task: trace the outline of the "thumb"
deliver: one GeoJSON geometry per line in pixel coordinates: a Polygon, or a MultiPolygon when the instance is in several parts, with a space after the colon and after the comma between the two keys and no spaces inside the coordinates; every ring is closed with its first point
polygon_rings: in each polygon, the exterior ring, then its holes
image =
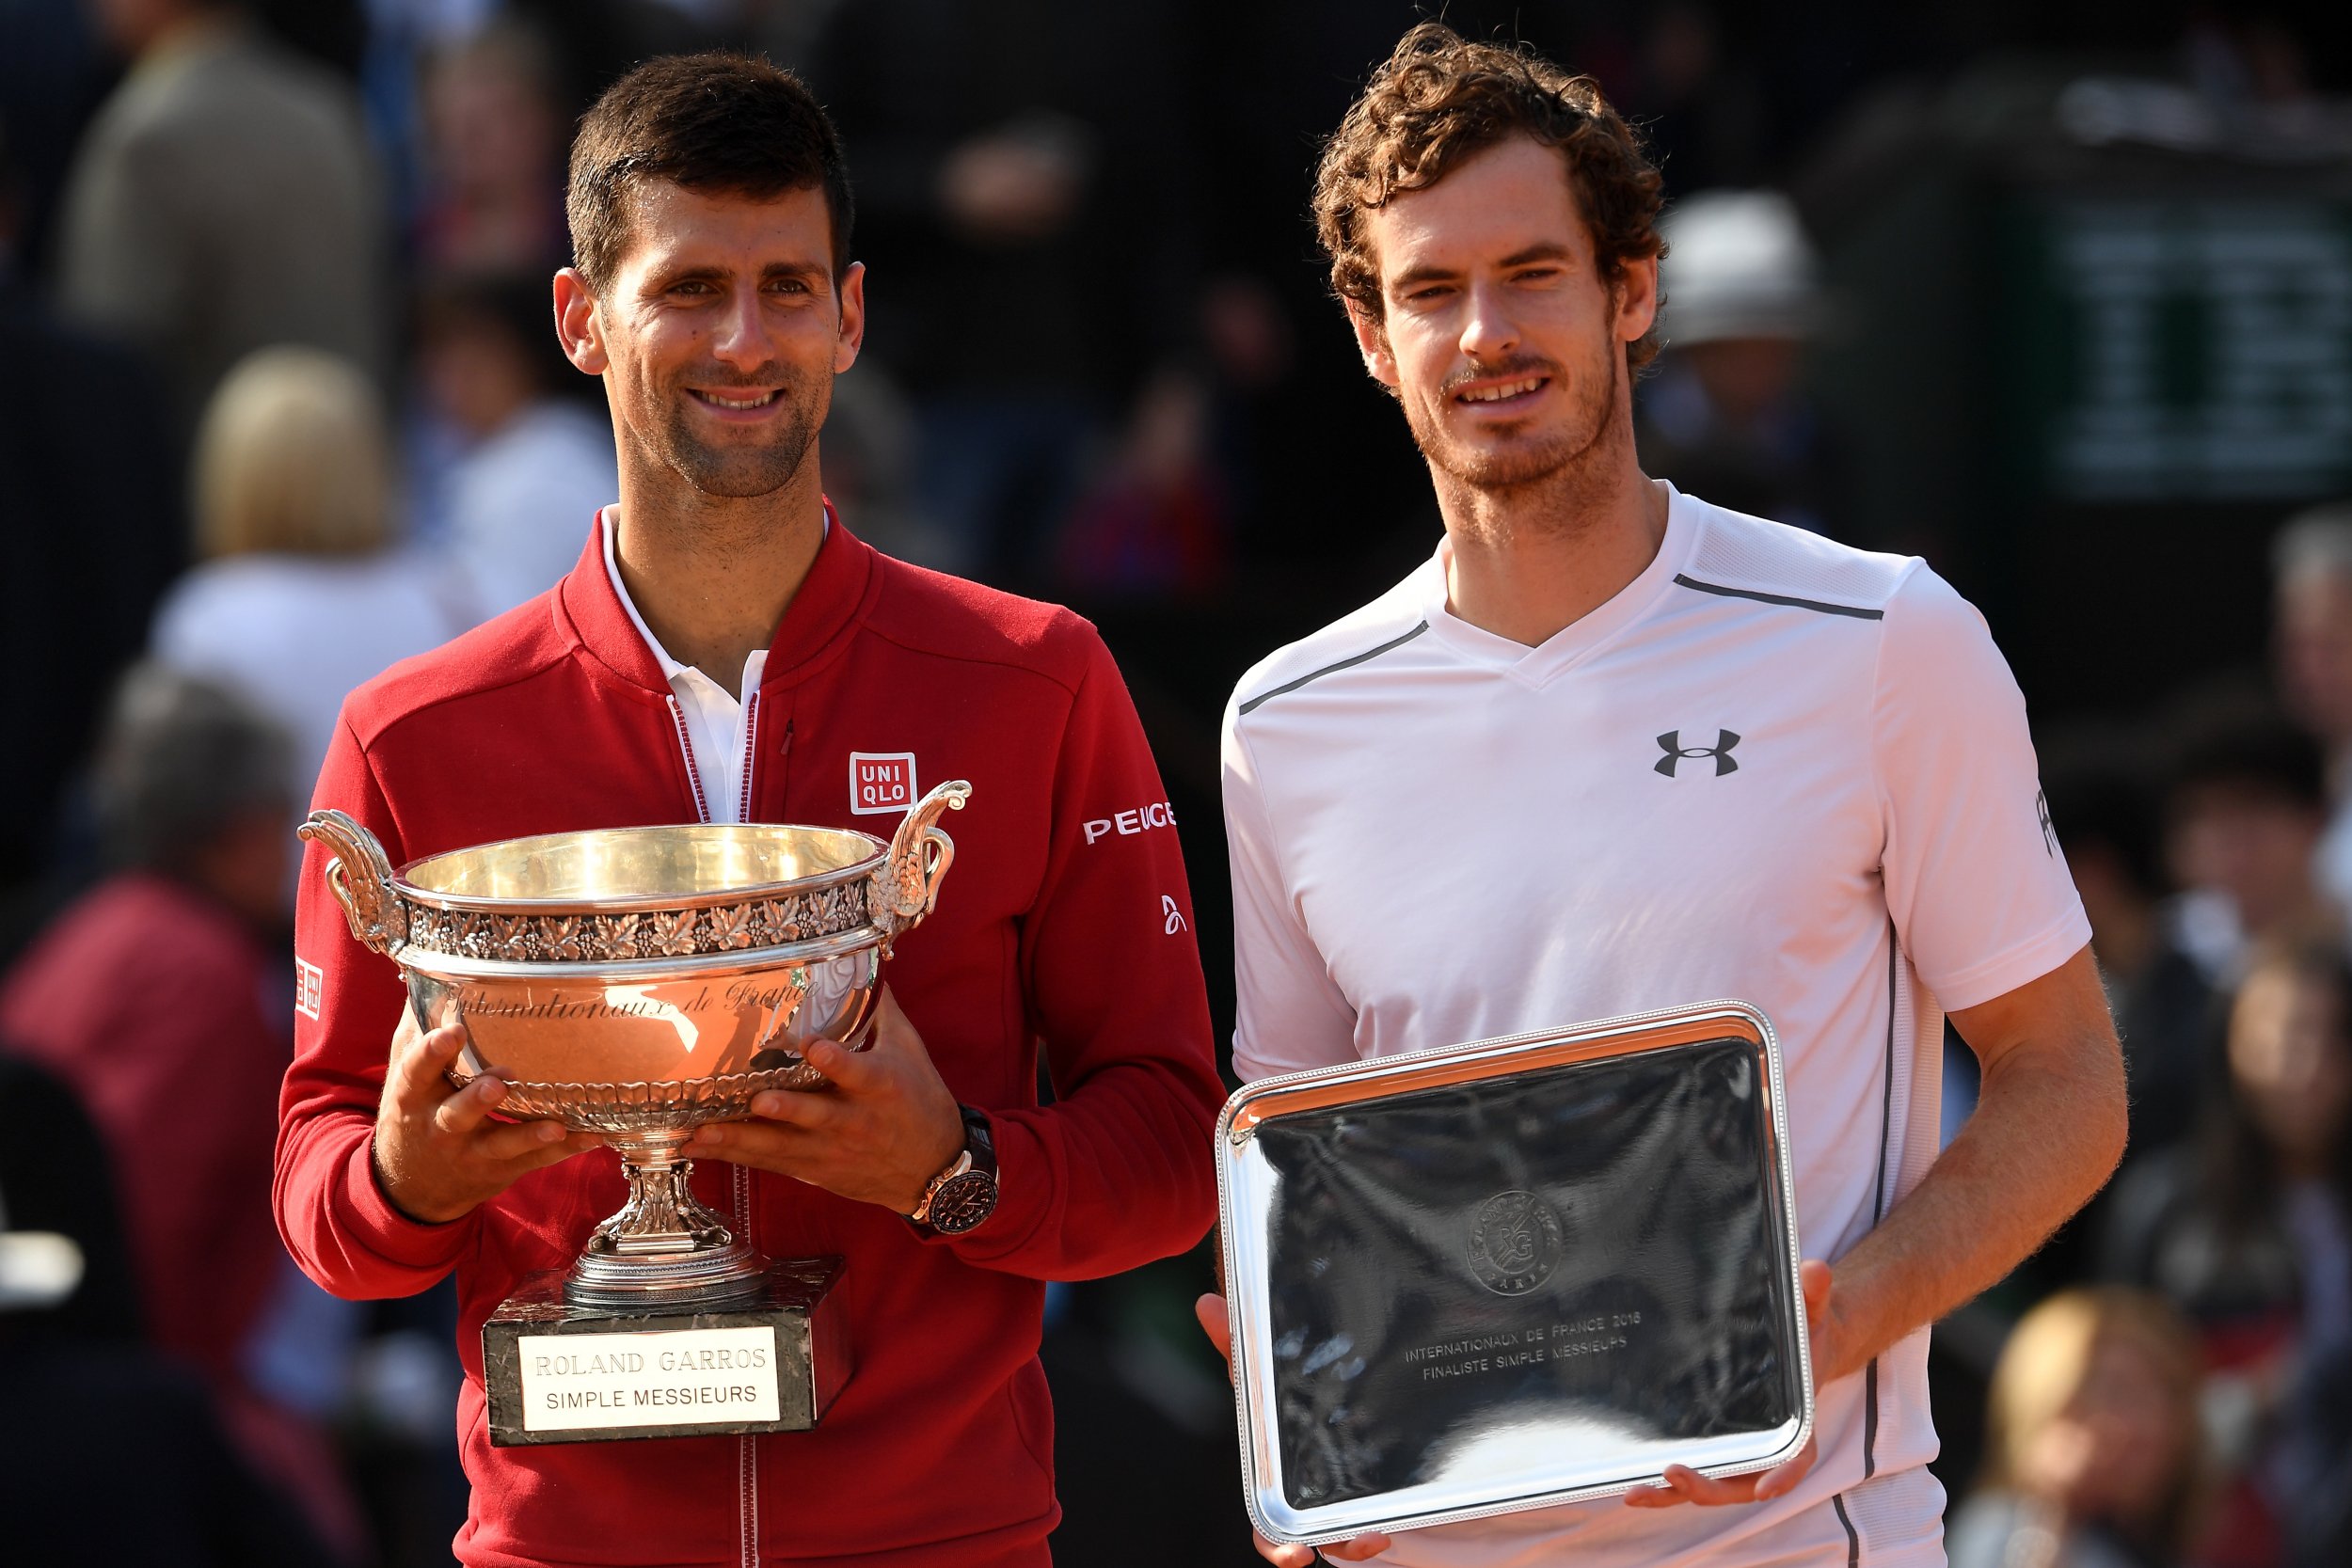
{"type": "Polygon", "coordinates": [[[870,1037],[865,1051],[853,1051],[837,1040],[821,1037],[809,1041],[803,1051],[805,1061],[844,1089],[854,1093],[873,1084],[883,1071],[879,1058],[903,1052],[911,1038],[919,1053],[922,1045],[886,986],[878,990],[870,1037]]]}
{"type": "Polygon", "coordinates": [[[1195,1315],[1204,1333],[1220,1354],[1230,1356],[1230,1328],[1226,1300],[1220,1293],[1209,1292],[1199,1297],[1194,1305],[1195,1315]]]}
{"type": "Polygon", "coordinates": [[[1832,1270],[1827,1263],[1818,1259],[1806,1259],[1800,1264],[1799,1278],[1809,1323],[1817,1323],[1827,1311],[1833,1289],[1832,1270]]]}

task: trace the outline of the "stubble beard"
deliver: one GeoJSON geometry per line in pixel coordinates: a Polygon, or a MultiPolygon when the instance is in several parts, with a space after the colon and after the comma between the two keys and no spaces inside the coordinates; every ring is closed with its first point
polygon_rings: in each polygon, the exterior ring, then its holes
{"type": "MultiPolygon", "coordinates": [[[[1438,411],[1405,401],[1404,405],[1412,437],[1442,484],[1447,480],[1468,491],[1498,499],[1536,486],[1581,494],[1608,464],[1617,443],[1624,360],[1612,335],[1606,341],[1602,356],[1607,374],[1582,378],[1583,393],[1566,419],[1539,439],[1507,442],[1499,450],[1476,450],[1454,441],[1443,426],[1442,405],[1452,401],[1452,391],[1442,391],[1438,411]]],[[[1478,376],[1544,374],[1557,386],[1566,382],[1560,366],[1550,360],[1530,357],[1478,368],[1478,376]]]]}
{"type": "MultiPolygon", "coordinates": [[[[782,386],[781,398],[789,412],[772,440],[758,446],[716,446],[700,439],[692,429],[685,381],[674,386],[660,404],[665,412],[660,431],[660,457],[695,489],[710,497],[746,499],[771,494],[787,486],[799,472],[829,410],[830,380],[813,383],[798,377],[781,378],[771,372],[751,379],[753,385],[782,386]]],[[[723,392],[728,383],[715,377],[691,378],[692,386],[723,392]]]]}

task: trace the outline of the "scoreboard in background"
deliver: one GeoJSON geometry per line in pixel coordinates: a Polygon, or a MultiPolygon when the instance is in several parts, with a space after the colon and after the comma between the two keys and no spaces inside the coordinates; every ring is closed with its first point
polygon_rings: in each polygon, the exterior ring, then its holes
{"type": "Polygon", "coordinates": [[[2042,289],[2054,364],[2025,386],[2044,491],[2074,501],[2295,500],[2352,490],[2352,207],[2319,200],[2122,199],[2072,196],[2020,202],[2023,240],[2038,262],[2027,276],[2042,289]]]}
{"type": "Polygon", "coordinates": [[[2303,506],[2352,493],[2352,110],[2327,122],[2342,150],[2208,122],[2201,136],[2158,119],[2148,135],[2090,135],[2068,120],[2068,82],[2010,71],[1958,83],[1859,189],[1814,193],[1839,325],[1816,356],[1819,393],[1854,456],[1854,542],[1923,551],[1989,614],[2040,719],[2077,710],[2144,711],[2193,679],[2265,664],[2268,626],[2267,547],[2280,521],[2303,506]]]}

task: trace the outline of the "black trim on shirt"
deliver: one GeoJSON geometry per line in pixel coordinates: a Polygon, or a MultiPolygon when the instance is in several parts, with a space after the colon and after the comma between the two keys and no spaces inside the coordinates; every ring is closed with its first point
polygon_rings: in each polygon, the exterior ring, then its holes
{"type": "Polygon", "coordinates": [[[1271,698],[1297,689],[1324,676],[1367,661],[1415,639],[1429,629],[1429,623],[1424,619],[1407,633],[1360,654],[1343,659],[1273,689],[1243,703],[1238,710],[1241,715],[1248,715],[1271,698]]]}
{"type": "MultiPolygon", "coordinates": [[[[1888,932],[1890,950],[1888,974],[1889,1002],[1883,1069],[1882,1135],[1878,1157],[1873,1211],[1873,1226],[1883,1222],[1886,1206],[1886,1173],[1891,1132],[1892,1081],[1896,1065],[1896,1017],[1898,1009],[1897,989],[1899,983],[1899,947],[1898,936],[1890,919],[1888,932]]],[[[1868,1481],[1875,1473],[1875,1440],[1879,1424],[1879,1358],[1873,1357],[1866,1368],[1864,1439],[1864,1478],[1868,1481]]]]}
{"type": "Polygon", "coordinates": [[[1716,595],[1747,599],[1773,605],[1809,610],[1822,613],[1869,620],[1883,620],[1883,610],[1842,605],[1705,582],[1677,573],[1673,580],[1678,585],[1716,595]]]}

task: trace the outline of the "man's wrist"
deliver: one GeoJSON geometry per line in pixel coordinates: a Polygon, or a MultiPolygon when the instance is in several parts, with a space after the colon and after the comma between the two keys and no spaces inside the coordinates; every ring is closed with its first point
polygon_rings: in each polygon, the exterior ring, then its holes
{"type": "Polygon", "coordinates": [[[963,1118],[964,1107],[950,1102],[949,1118],[941,1125],[934,1145],[934,1153],[918,1177],[913,1192],[902,1201],[891,1205],[901,1217],[910,1218],[920,1209],[932,1187],[949,1173],[951,1168],[966,1150],[967,1134],[963,1118]]]}
{"type": "Polygon", "coordinates": [[[433,1219],[422,1216],[405,1204],[395,1193],[393,1183],[384,1165],[376,1135],[372,1132],[369,1143],[369,1164],[372,1180],[379,1196],[394,1215],[409,1224],[425,1227],[437,1227],[453,1224],[464,1218],[468,1210],[444,1219],[433,1219]]]}
{"type": "Polygon", "coordinates": [[[997,1167],[992,1125],[986,1114],[969,1106],[959,1106],[960,1123],[963,1135],[961,1146],[945,1167],[930,1180],[913,1210],[904,1217],[924,1235],[959,1236],[977,1228],[993,1212],[998,1195],[997,1167]]]}

